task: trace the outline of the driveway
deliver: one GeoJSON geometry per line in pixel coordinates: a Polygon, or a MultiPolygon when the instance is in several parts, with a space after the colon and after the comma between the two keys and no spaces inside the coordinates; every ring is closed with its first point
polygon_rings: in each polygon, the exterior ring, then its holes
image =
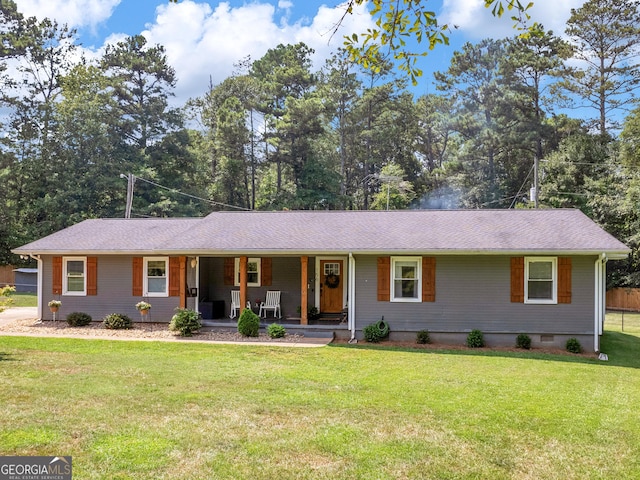
{"type": "Polygon", "coordinates": [[[12,307],[0,313],[0,325],[5,325],[16,320],[37,319],[38,317],[37,311],[37,307],[12,307]]]}

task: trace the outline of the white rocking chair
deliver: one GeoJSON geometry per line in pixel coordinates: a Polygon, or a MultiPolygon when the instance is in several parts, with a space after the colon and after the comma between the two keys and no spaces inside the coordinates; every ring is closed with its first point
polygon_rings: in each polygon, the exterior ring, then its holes
{"type": "Polygon", "coordinates": [[[266,312],[270,310],[273,311],[274,319],[276,315],[281,319],[281,314],[280,301],[281,291],[267,291],[265,301],[261,303],[259,311],[259,317],[266,317],[266,312]]]}
{"type": "MultiPolygon", "coordinates": [[[[231,290],[231,309],[230,318],[232,319],[236,317],[240,308],[240,290],[231,290]]],[[[251,305],[250,301],[246,301],[246,308],[251,309],[251,305]]]]}
{"type": "Polygon", "coordinates": [[[230,318],[232,319],[236,317],[238,313],[238,311],[240,307],[240,291],[238,290],[232,290],[231,293],[231,307],[230,318]]]}

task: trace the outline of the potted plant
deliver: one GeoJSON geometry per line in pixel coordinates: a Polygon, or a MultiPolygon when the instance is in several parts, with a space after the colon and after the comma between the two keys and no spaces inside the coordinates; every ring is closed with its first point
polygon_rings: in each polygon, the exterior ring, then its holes
{"type": "Polygon", "coordinates": [[[143,301],[139,301],[135,306],[136,308],[143,316],[148,314],[149,309],[151,308],[151,304],[147,302],[143,301]]]}
{"type": "Polygon", "coordinates": [[[58,311],[60,307],[62,302],[58,300],[52,300],[48,302],[48,307],[49,307],[51,312],[55,312],[54,313],[58,311]]]}

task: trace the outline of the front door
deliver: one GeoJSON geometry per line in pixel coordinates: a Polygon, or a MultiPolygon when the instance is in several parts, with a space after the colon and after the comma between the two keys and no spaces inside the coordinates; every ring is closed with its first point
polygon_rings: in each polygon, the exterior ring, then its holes
{"type": "Polygon", "coordinates": [[[342,311],[343,307],[343,282],[347,280],[343,270],[343,260],[320,260],[320,313],[338,313],[342,311]]]}

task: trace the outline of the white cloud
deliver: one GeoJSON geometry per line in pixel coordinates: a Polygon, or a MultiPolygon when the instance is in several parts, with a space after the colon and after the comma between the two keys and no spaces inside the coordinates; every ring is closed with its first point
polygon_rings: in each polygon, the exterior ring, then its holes
{"type": "MultiPolygon", "coordinates": [[[[460,32],[471,40],[477,40],[490,37],[495,38],[513,36],[518,32],[513,29],[514,22],[511,18],[515,12],[506,10],[507,0],[502,0],[505,7],[505,12],[502,18],[498,19],[492,16],[490,9],[484,7],[484,0],[443,0],[443,6],[440,20],[451,27],[456,26],[460,32]]],[[[528,12],[531,16],[530,24],[537,22],[543,24],[546,30],[553,30],[556,35],[563,36],[566,22],[570,16],[570,8],[579,8],[585,0],[535,0],[533,5],[528,12]]]]}
{"type": "Polygon", "coordinates": [[[342,36],[355,31],[362,32],[371,26],[370,16],[365,9],[359,9],[345,19],[339,32],[332,36],[333,30],[344,13],[344,9],[321,6],[310,21],[290,23],[275,20],[276,7],[268,3],[249,3],[235,9],[225,2],[212,9],[210,5],[189,0],[184,0],[178,3],[164,4],[156,8],[156,18],[143,33],[150,44],[160,44],[165,47],[169,64],[176,69],[178,80],[175,102],[182,103],[188,98],[203,95],[207,89],[211,78],[214,84],[220,83],[233,72],[235,63],[248,56],[255,60],[261,58],[267,50],[281,44],[304,42],[316,51],[312,60],[315,68],[319,69],[331,54],[342,45],[342,36]]]}
{"type": "Polygon", "coordinates": [[[109,18],[116,6],[120,4],[121,0],[15,0],[19,11],[28,17],[34,16],[40,19],[47,17],[54,18],[61,24],[66,24],[70,27],[93,27],[109,18]]]}
{"type": "Polygon", "coordinates": [[[288,0],[279,0],[278,4],[278,8],[283,9],[288,9],[293,7],[293,2],[288,0]]]}

